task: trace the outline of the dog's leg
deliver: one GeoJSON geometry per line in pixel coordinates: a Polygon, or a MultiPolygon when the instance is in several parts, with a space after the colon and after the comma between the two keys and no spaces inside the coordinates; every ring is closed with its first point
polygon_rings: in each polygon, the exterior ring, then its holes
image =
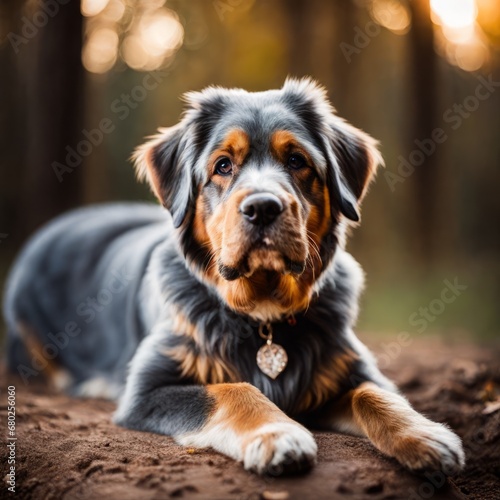
{"type": "Polygon", "coordinates": [[[269,473],[275,475],[309,469],[314,462],[317,450],[317,446],[311,433],[299,424],[289,418],[257,389],[249,384],[241,383],[237,384],[222,384],[207,386],[207,392],[215,400],[215,409],[203,429],[181,435],[177,439],[181,444],[199,447],[210,446],[238,460],[242,460],[245,468],[260,473],[269,473]]]}
{"type": "Polygon", "coordinates": [[[132,364],[125,392],[114,419],[118,424],[134,429],[159,433],[173,436],[180,444],[201,448],[210,447],[243,463],[245,468],[259,473],[282,474],[310,468],[315,459],[317,447],[312,434],[302,426],[288,417],[256,388],[246,383],[203,385],[178,385],[173,367],[161,353],[161,349],[153,348],[153,339],[147,339],[140,347],[132,364]]]}
{"type": "Polygon", "coordinates": [[[261,393],[254,387],[245,383],[199,386],[166,386],[137,394],[137,398],[129,411],[121,409],[116,419],[117,423],[132,428],[171,435],[182,445],[204,448],[210,447],[237,460],[242,461],[246,469],[261,473],[279,474],[310,468],[315,459],[317,447],[311,433],[299,424],[290,419],[261,393]]]}
{"type": "Polygon", "coordinates": [[[381,452],[397,459],[401,464],[414,471],[429,469],[440,470],[450,475],[459,471],[464,466],[464,454],[460,438],[445,425],[433,422],[414,410],[406,399],[396,393],[383,389],[371,382],[366,382],[349,392],[345,397],[330,408],[328,419],[332,428],[368,437],[381,452]]]}

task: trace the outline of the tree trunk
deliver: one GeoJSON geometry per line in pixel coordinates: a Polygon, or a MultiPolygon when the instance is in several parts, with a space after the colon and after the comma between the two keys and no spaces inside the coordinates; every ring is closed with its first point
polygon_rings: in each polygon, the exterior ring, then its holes
{"type": "MultiPolygon", "coordinates": [[[[414,141],[431,138],[433,129],[439,126],[436,113],[436,57],[434,49],[433,27],[430,16],[429,0],[413,0],[410,4],[412,12],[412,27],[409,34],[410,40],[409,46],[410,58],[410,79],[409,94],[411,101],[409,106],[411,123],[409,130],[408,153],[418,148],[414,141]]],[[[438,187],[438,166],[439,144],[433,153],[425,156],[423,163],[415,166],[415,170],[409,180],[413,186],[413,204],[415,208],[416,226],[416,239],[415,244],[416,256],[425,268],[430,268],[436,256],[436,248],[437,230],[439,226],[438,187]]]]}
{"type": "Polygon", "coordinates": [[[2,75],[0,79],[0,93],[2,100],[2,108],[0,114],[0,166],[3,180],[0,184],[0,241],[2,251],[12,245],[16,238],[16,233],[19,226],[19,217],[21,181],[20,175],[24,166],[26,133],[23,133],[25,126],[24,101],[18,78],[18,69],[20,54],[16,52],[9,36],[18,35],[21,30],[21,21],[24,2],[19,0],[5,0],[0,5],[1,39],[7,38],[0,46],[0,66],[2,70],[2,75]]]}
{"type": "MultiPolygon", "coordinates": [[[[24,70],[27,93],[26,97],[28,117],[27,137],[23,146],[27,148],[27,155],[21,202],[21,231],[26,235],[42,223],[65,210],[79,205],[82,197],[82,167],[77,167],[70,173],[65,173],[60,183],[51,165],[56,161],[66,165],[67,146],[74,149],[82,139],[83,122],[82,117],[84,71],[81,62],[82,36],[82,17],[80,11],[80,2],[70,2],[61,6],[56,14],[49,16],[46,24],[26,47],[32,60],[31,65],[24,70]]],[[[41,0],[40,9],[50,2],[41,0]]]]}

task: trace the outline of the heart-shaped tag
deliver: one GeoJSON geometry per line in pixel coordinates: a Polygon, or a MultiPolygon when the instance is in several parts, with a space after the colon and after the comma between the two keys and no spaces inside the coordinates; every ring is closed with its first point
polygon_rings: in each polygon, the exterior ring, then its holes
{"type": "Polygon", "coordinates": [[[282,346],[269,342],[261,347],[257,353],[257,364],[262,372],[274,380],[285,368],[288,361],[288,357],[285,350],[282,346]]]}

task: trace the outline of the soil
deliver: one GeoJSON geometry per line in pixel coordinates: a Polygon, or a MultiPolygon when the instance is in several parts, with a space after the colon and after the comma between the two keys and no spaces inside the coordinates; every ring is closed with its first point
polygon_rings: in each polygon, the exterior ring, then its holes
{"type": "MultiPolygon", "coordinates": [[[[126,430],[113,425],[111,420],[114,404],[101,400],[75,400],[42,387],[26,386],[19,380],[2,375],[1,436],[6,436],[7,409],[5,388],[10,384],[16,385],[17,428],[16,457],[16,499],[115,499],[124,500],[174,498],[213,499],[395,499],[462,498],[487,500],[500,498],[500,348],[482,347],[469,343],[453,343],[427,339],[416,339],[390,362],[384,371],[396,381],[415,407],[434,420],[447,423],[463,438],[467,456],[466,469],[456,477],[446,478],[439,473],[418,476],[407,472],[393,460],[383,456],[365,439],[335,433],[315,432],[319,448],[318,464],[306,476],[285,478],[259,477],[243,470],[242,465],[213,451],[182,448],[165,436],[126,430]]],[[[0,498],[15,498],[7,490],[7,460],[2,458],[0,498]]],[[[372,343],[375,351],[382,352],[381,344],[372,343]]],[[[3,442],[2,455],[7,450],[3,442]]]]}

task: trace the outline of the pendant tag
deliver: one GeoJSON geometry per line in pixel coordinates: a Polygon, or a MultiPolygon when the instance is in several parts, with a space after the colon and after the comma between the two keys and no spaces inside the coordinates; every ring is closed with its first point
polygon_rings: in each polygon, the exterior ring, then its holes
{"type": "Polygon", "coordinates": [[[262,330],[264,325],[260,325],[259,330],[259,335],[267,340],[265,345],[264,345],[258,350],[256,359],[259,369],[265,374],[274,380],[284,370],[287,365],[288,359],[287,353],[283,347],[272,342],[272,333],[271,324],[266,324],[268,334],[265,336],[262,330]]]}

